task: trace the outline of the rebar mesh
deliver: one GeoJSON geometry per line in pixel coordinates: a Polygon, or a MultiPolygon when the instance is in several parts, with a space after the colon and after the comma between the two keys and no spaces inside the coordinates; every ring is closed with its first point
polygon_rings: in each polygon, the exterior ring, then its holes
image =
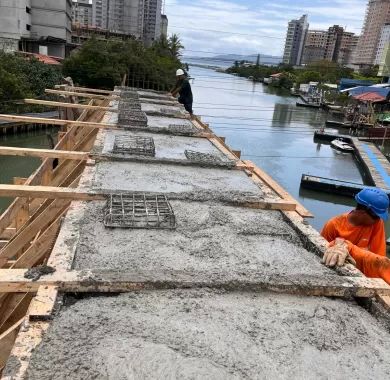
{"type": "Polygon", "coordinates": [[[189,150],[185,150],[185,155],[189,160],[198,162],[211,163],[221,163],[222,159],[221,158],[217,156],[212,154],[189,150]]]}
{"type": "Polygon", "coordinates": [[[170,124],[168,127],[168,131],[174,134],[195,134],[199,132],[199,131],[195,126],[188,124],[170,124]]]}
{"type": "Polygon", "coordinates": [[[110,194],[105,211],[104,224],[106,227],[119,228],[137,228],[160,229],[172,229],[176,228],[176,222],[173,210],[166,196],[162,194],[110,194]]]}
{"type": "Polygon", "coordinates": [[[134,99],[138,100],[139,98],[139,96],[137,92],[133,91],[121,91],[121,95],[120,93],[121,98],[126,99],[134,99]]]}
{"type": "Polygon", "coordinates": [[[145,113],[141,111],[141,112],[134,110],[130,110],[132,111],[120,111],[118,118],[118,123],[121,125],[137,127],[141,127],[143,128],[147,127],[147,123],[148,121],[147,117],[145,113]]]}
{"type": "Polygon", "coordinates": [[[139,155],[155,157],[155,147],[153,138],[149,137],[132,136],[124,135],[119,135],[115,137],[113,148],[113,153],[139,155]]]}
{"type": "Polygon", "coordinates": [[[127,99],[125,100],[121,99],[119,103],[118,108],[120,111],[133,110],[137,111],[141,111],[141,103],[137,100],[131,99],[127,99]]]}

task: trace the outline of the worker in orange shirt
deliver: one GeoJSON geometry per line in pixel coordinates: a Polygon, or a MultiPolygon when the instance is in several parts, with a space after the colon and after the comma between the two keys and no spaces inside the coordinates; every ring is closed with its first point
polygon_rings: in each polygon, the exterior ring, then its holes
{"type": "Polygon", "coordinates": [[[386,243],[384,223],[388,218],[389,200],[388,196],[383,190],[376,188],[365,188],[357,194],[355,198],[357,205],[355,209],[348,213],[337,216],[326,223],[321,233],[322,236],[329,242],[329,246],[323,258],[323,263],[330,267],[341,266],[348,262],[352,263],[368,277],[377,278],[382,278],[390,284],[390,261],[386,256],[386,243]]]}

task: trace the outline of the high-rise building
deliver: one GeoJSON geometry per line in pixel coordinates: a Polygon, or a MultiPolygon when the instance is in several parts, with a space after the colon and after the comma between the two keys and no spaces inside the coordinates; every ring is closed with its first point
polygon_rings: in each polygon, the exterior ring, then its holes
{"type": "Polygon", "coordinates": [[[27,52],[38,53],[60,57],[65,57],[68,51],[67,46],[71,42],[72,0],[46,0],[43,2],[40,0],[2,0],[0,3],[0,49],[11,51],[22,50],[27,52]]]}
{"type": "Polygon", "coordinates": [[[88,0],[73,0],[72,3],[72,22],[75,23],[86,26],[91,26],[92,24],[92,4],[88,2],[90,1],[88,0]]]}
{"type": "Polygon", "coordinates": [[[390,24],[385,24],[382,28],[380,37],[378,45],[375,59],[374,64],[377,65],[381,64],[385,51],[388,46],[390,42],[390,24]]]}
{"type": "Polygon", "coordinates": [[[356,47],[358,37],[353,33],[345,32],[343,28],[335,24],[326,31],[318,30],[309,30],[306,38],[302,61],[305,65],[316,61],[325,60],[339,63],[344,65],[350,63],[354,51],[356,47]]]}
{"type": "Polygon", "coordinates": [[[166,15],[161,15],[161,36],[167,38],[168,32],[168,19],[166,15]]]}
{"type": "Polygon", "coordinates": [[[159,39],[161,35],[161,20],[162,0],[144,0],[144,41],[147,46],[151,45],[155,41],[159,39]]]}
{"type": "Polygon", "coordinates": [[[288,25],[288,27],[285,45],[283,59],[283,64],[296,65],[300,65],[301,63],[304,46],[307,32],[309,26],[308,22],[307,15],[303,15],[299,20],[291,20],[288,25]]]}
{"type": "Polygon", "coordinates": [[[354,63],[361,66],[369,66],[373,64],[376,58],[378,44],[381,34],[382,28],[386,23],[390,23],[390,0],[369,0],[367,7],[362,33],[359,39],[354,60],[354,63]]]}
{"type": "Polygon", "coordinates": [[[134,36],[137,38],[142,38],[144,33],[144,2],[147,0],[93,0],[92,11],[92,22],[93,26],[111,31],[129,34],[134,36]]]}
{"type": "Polygon", "coordinates": [[[328,32],[319,30],[309,30],[307,33],[304,49],[302,57],[302,63],[307,64],[321,60],[323,60],[326,54],[326,49],[328,37],[328,32]]]}

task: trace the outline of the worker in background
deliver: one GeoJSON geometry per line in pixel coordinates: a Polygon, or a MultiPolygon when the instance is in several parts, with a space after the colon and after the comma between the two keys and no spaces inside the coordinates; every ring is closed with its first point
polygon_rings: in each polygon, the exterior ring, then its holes
{"type": "Polygon", "coordinates": [[[170,94],[175,97],[179,94],[179,98],[178,99],[179,103],[183,104],[186,111],[189,112],[191,119],[193,118],[193,111],[192,107],[193,101],[193,97],[190,83],[189,82],[184,71],[181,69],[176,70],[176,83],[175,87],[171,90],[170,94]]]}
{"type": "Polygon", "coordinates": [[[386,243],[384,222],[388,219],[389,200],[388,196],[383,190],[376,188],[365,188],[357,194],[355,198],[357,205],[355,209],[348,213],[337,216],[326,223],[321,233],[322,236],[329,242],[329,246],[324,255],[323,259],[323,263],[330,267],[339,266],[343,266],[346,262],[354,265],[368,277],[375,278],[383,278],[386,282],[390,284],[390,260],[386,256],[386,243]]]}

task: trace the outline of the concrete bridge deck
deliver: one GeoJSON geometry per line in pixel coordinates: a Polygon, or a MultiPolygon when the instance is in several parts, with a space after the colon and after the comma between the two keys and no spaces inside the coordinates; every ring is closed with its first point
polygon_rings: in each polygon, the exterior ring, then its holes
{"type": "MultiPolygon", "coordinates": [[[[104,154],[104,159],[90,164],[83,175],[81,188],[125,193],[160,193],[168,197],[176,219],[176,229],[107,228],[103,222],[108,208],[104,201],[74,202],[65,220],[53,253],[64,265],[78,270],[99,269],[145,271],[159,273],[180,271],[204,282],[209,278],[210,288],[147,290],[118,295],[85,294],[65,297],[37,346],[32,352],[27,371],[28,379],[244,379],[352,378],[361,379],[390,377],[390,364],[387,359],[390,348],[390,336],[388,326],[357,304],[354,299],[337,299],[263,291],[244,291],[235,285],[240,280],[265,276],[275,278],[286,275],[299,279],[308,274],[331,282],[339,274],[323,266],[319,257],[325,246],[324,241],[296,212],[250,209],[234,204],[237,200],[244,201],[278,199],[277,194],[249,170],[219,166],[220,160],[228,162],[231,158],[223,148],[202,137],[155,133],[147,128],[143,131],[100,130],[93,151],[104,154]],[[121,155],[122,160],[118,162],[118,153],[113,152],[115,136],[154,138],[155,156],[151,159],[145,156],[121,155]],[[214,155],[217,159],[198,165],[186,166],[188,159],[184,152],[190,148],[195,151],[214,155]],[[230,289],[212,289],[211,277],[230,282],[230,289]]],[[[25,358],[11,357],[4,372],[10,379],[25,358]]],[[[148,116],[149,126],[167,125],[168,116],[148,116]]],[[[107,114],[106,121],[114,123],[118,114],[107,114]]]]}

